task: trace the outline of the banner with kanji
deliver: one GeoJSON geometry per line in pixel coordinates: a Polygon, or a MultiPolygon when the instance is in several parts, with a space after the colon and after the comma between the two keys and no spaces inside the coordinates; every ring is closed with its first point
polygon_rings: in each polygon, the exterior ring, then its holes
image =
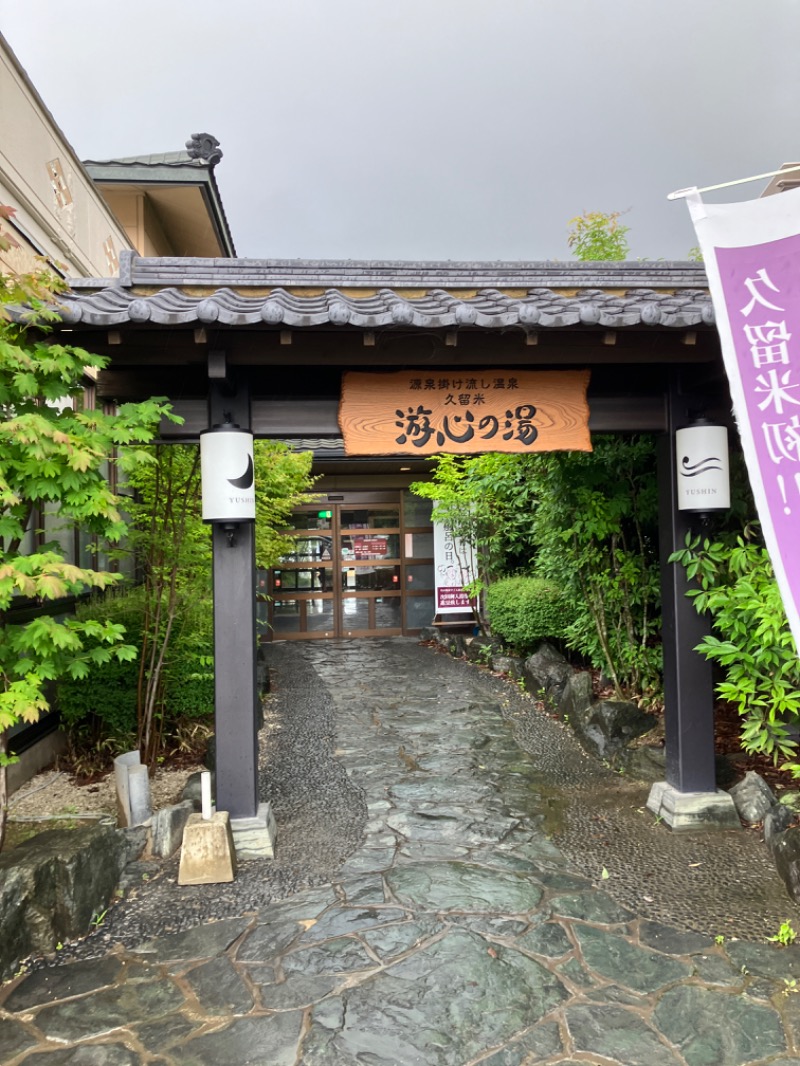
{"type": "Polygon", "coordinates": [[[706,204],[695,190],[686,197],[706,267],[738,429],[761,524],[795,642],[800,647],[800,363],[800,189],[743,203],[706,204]]]}
{"type": "Polygon", "coordinates": [[[472,609],[472,602],[464,587],[474,581],[476,576],[476,565],[474,549],[470,543],[454,536],[448,524],[436,521],[434,527],[435,588],[437,615],[467,612],[472,609]]]}

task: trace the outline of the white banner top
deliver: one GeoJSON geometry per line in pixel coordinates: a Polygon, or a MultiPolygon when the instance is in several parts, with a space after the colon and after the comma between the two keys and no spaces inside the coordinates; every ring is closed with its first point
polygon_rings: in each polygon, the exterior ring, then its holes
{"type": "Polygon", "coordinates": [[[686,196],[705,263],[738,430],[764,536],[795,642],[800,648],[800,551],[796,550],[800,520],[800,189],[742,203],[705,204],[696,189],[686,196]]]}

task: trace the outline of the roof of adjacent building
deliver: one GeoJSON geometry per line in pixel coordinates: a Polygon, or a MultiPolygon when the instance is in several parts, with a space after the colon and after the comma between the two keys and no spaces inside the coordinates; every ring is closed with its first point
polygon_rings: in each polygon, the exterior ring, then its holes
{"type": "MultiPolygon", "coordinates": [[[[158,207],[162,222],[168,230],[173,221],[179,226],[185,224],[184,216],[190,208],[186,202],[180,207],[181,188],[184,190],[184,201],[192,188],[200,193],[214,234],[216,247],[228,257],[236,256],[234,243],[215,176],[215,168],[222,156],[218,141],[209,134],[192,135],[184,150],[153,154],[144,154],[106,160],[84,160],[83,165],[95,184],[101,187],[138,186],[147,188],[151,198],[158,207]]],[[[190,250],[201,254],[209,249],[194,241],[190,250]]]]}
{"type": "Polygon", "coordinates": [[[422,262],[143,258],[129,253],[121,258],[119,279],[77,279],[65,303],[65,322],[107,327],[143,323],[166,325],[286,326],[294,329],[347,326],[365,329],[388,328],[562,328],[595,325],[612,329],[647,326],[685,328],[714,325],[714,315],[702,264],[674,262],[561,263],[557,262],[422,262]]]}

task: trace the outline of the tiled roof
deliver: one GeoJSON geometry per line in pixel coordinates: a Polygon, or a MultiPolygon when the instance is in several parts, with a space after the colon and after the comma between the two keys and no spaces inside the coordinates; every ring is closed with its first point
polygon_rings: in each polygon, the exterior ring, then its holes
{"type": "Polygon", "coordinates": [[[146,259],[134,256],[122,261],[120,281],[112,285],[87,278],[73,283],[73,295],[65,300],[65,322],[112,327],[134,322],[167,325],[285,326],[297,329],[327,326],[348,326],[365,329],[394,327],[415,328],[554,328],[597,326],[613,329],[640,326],[687,328],[714,325],[713,311],[702,266],[679,263],[392,263],[388,262],[194,259],[146,259]]]}
{"type": "MultiPolygon", "coordinates": [[[[473,289],[491,287],[506,289],[527,289],[543,287],[575,289],[604,288],[707,289],[707,280],[702,264],[683,262],[646,262],[470,261],[417,261],[193,258],[189,257],[147,258],[128,252],[120,257],[120,283],[124,286],[192,286],[212,288],[286,287],[365,288],[473,289]]],[[[78,279],[75,285],[84,288],[98,287],[91,279],[78,279]]]]}
{"type": "Polygon", "coordinates": [[[84,165],[88,167],[127,166],[188,166],[207,167],[206,163],[199,159],[192,158],[186,150],[177,151],[155,154],[145,154],[134,156],[102,160],[84,160],[84,165]]]}

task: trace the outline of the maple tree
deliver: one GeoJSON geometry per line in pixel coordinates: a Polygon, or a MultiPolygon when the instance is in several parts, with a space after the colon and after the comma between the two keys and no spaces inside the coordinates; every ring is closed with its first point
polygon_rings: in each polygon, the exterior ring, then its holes
{"type": "MultiPolygon", "coordinates": [[[[0,633],[0,847],[5,833],[10,732],[19,722],[34,722],[49,708],[48,685],[62,676],[86,677],[90,664],[135,657],[137,649],[125,644],[123,627],[48,611],[45,605],[108,587],[120,577],[71,560],[63,548],[63,538],[45,539],[53,533],[52,522],[69,529],[77,525],[91,537],[110,542],[119,541],[127,529],[109,482],[109,470],[114,464],[125,470],[152,459],[141,446],[153,438],[162,415],[169,415],[169,407],[159,400],[123,405],[112,414],[92,409],[85,401],[86,368],[102,369],[107,360],[76,347],[49,340],[46,327],[60,318],[56,300],[66,285],[45,262],[36,271],[21,274],[0,272],[0,611],[3,623],[0,633]],[[51,521],[47,533],[41,528],[45,512],[51,521]]],[[[0,231],[0,251],[6,251],[16,243],[9,233],[0,231]]],[[[0,218],[9,219],[14,209],[3,207],[0,218]]]]}

